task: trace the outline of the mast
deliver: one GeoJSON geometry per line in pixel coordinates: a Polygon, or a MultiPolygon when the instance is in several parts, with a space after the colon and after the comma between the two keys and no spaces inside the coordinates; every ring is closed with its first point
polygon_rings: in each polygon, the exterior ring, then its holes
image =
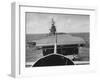
{"type": "Polygon", "coordinates": [[[54,50],[54,54],[58,53],[57,52],[57,32],[55,35],[55,39],[54,50]]]}
{"type": "Polygon", "coordinates": [[[57,52],[57,33],[56,29],[55,22],[52,17],[52,32],[51,30],[52,33],[55,37],[54,50],[54,54],[58,53],[57,52]]]}

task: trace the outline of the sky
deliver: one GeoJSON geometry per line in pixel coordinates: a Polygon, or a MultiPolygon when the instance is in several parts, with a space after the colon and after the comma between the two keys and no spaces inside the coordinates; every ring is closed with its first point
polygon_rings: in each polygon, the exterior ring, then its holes
{"type": "Polygon", "coordinates": [[[76,33],[85,32],[89,32],[90,20],[89,15],[80,15],[76,14],[78,15],[74,14],[57,14],[45,13],[41,13],[27,12],[26,14],[25,12],[26,18],[25,22],[26,24],[26,34],[40,34],[47,33],[51,32],[49,30],[51,27],[52,22],[52,18],[54,19],[56,28],[59,33],[61,32],[66,33],[76,33]]]}

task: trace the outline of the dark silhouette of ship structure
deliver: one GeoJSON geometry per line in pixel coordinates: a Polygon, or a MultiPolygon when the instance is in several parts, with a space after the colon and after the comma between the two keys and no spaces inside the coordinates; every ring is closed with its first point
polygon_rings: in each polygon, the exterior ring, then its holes
{"type": "Polygon", "coordinates": [[[57,32],[54,19],[52,17],[52,23],[49,35],[48,37],[38,40],[36,40],[36,46],[41,48],[42,49],[43,57],[36,61],[34,65],[33,63],[33,67],[46,66],[53,66],[68,65],[74,65],[74,64],[73,60],[78,59],[79,47],[83,46],[85,43],[85,42],[82,38],[78,37],[70,36],[72,35],[67,35],[63,33],[61,34],[57,33],[57,32]]]}

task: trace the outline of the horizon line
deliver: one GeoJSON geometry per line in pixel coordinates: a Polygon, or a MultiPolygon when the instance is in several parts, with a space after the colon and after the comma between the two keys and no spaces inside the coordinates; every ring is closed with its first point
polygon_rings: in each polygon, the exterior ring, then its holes
{"type": "MultiPolygon", "coordinates": [[[[24,33],[27,34],[50,34],[48,33],[24,33]]],[[[91,33],[89,32],[67,32],[70,33],[91,33]]],[[[66,33],[64,32],[58,32],[61,33],[66,33]]]]}

